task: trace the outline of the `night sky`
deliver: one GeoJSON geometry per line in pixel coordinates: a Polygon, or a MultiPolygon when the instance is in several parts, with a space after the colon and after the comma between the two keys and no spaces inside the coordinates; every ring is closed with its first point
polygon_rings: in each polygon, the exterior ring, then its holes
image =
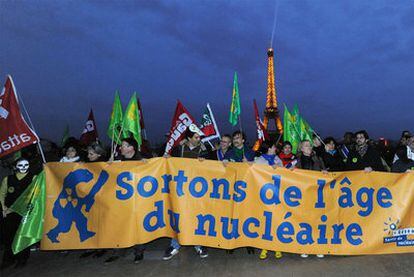
{"type": "Polygon", "coordinates": [[[242,123],[251,141],[256,137],[252,101],[255,97],[262,112],[265,105],[267,78],[267,49],[270,45],[275,9],[278,5],[274,45],[276,58],[275,69],[279,104],[285,103],[290,107],[297,103],[303,116],[322,136],[333,135],[340,138],[345,131],[367,129],[372,138],[385,137],[397,139],[405,128],[414,131],[414,81],[414,1],[331,1],[327,0],[303,1],[253,1],[180,1],[70,1],[0,1],[0,81],[4,84],[6,74],[12,74],[18,92],[24,100],[39,135],[59,142],[67,123],[70,127],[71,135],[79,136],[92,106],[100,135],[107,142],[106,131],[115,91],[119,89],[124,109],[133,91],[137,92],[142,104],[147,132],[152,143],[161,142],[169,127],[178,98],[198,121],[206,104],[210,103],[222,134],[233,131],[228,122],[234,71],[238,72],[242,109],[242,123]]]}

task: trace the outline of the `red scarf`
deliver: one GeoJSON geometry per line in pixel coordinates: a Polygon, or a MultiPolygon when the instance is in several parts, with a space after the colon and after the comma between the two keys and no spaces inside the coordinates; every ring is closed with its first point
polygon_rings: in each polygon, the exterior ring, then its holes
{"type": "Polygon", "coordinates": [[[294,159],[295,161],[295,155],[292,154],[294,153],[291,153],[287,155],[282,152],[280,152],[278,156],[279,156],[279,157],[282,161],[284,167],[288,164],[292,162],[294,159]]]}

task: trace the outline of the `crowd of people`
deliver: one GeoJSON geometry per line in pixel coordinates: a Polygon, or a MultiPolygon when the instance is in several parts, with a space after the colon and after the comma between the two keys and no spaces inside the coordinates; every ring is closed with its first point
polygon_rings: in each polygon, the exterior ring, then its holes
{"type": "MultiPolygon", "coordinates": [[[[333,171],[362,170],[367,173],[374,171],[384,171],[402,173],[414,170],[414,136],[408,131],[403,132],[399,141],[395,147],[386,147],[370,139],[368,133],[363,130],[353,133],[347,132],[340,144],[332,137],[327,137],[323,140],[315,134],[312,141],[307,140],[301,141],[295,152],[290,141],[264,141],[261,145],[261,149],[256,152],[248,145],[245,134],[241,131],[236,131],[232,134],[222,135],[220,141],[212,147],[201,142],[201,137],[199,133],[189,128],[186,132],[184,140],[168,154],[164,153],[164,147],[157,149],[151,149],[146,139],[140,148],[133,138],[123,139],[115,157],[111,148],[106,148],[98,142],[82,146],[76,138],[68,138],[61,149],[49,141],[42,141],[44,153],[47,161],[74,162],[103,162],[116,160],[125,161],[147,159],[158,156],[216,160],[226,164],[230,162],[266,164],[274,168],[283,167],[293,170],[302,169],[326,172],[333,171]]],[[[13,239],[21,220],[21,216],[9,209],[11,205],[31,182],[34,176],[42,170],[42,160],[36,146],[35,145],[22,149],[17,158],[16,155],[0,160],[0,202],[1,214],[0,218],[1,236],[1,244],[4,251],[1,268],[5,268],[10,266],[21,267],[25,265],[29,257],[30,249],[25,250],[15,255],[11,250],[13,239]]],[[[79,258],[108,256],[104,259],[104,263],[113,263],[129,250],[123,249],[103,250],[85,250],[79,258]]],[[[163,256],[163,260],[169,260],[179,253],[181,246],[177,240],[171,239],[170,243],[163,256]]],[[[134,255],[134,262],[137,263],[144,258],[145,245],[136,245],[132,248],[134,255]]],[[[203,246],[194,246],[196,253],[202,258],[208,257],[208,249],[203,246]]],[[[268,251],[264,249],[260,251],[259,258],[265,260],[268,256],[268,251]]],[[[253,248],[248,247],[246,251],[250,254],[256,253],[253,248]]],[[[283,254],[279,251],[275,251],[275,257],[279,259],[283,254]]],[[[302,257],[307,258],[307,254],[303,252],[302,257]]],[[[230,255],[234,250],[227,250],[230,255]]],[[[322,259],[322,254],[317,256],[322,259]]]]}

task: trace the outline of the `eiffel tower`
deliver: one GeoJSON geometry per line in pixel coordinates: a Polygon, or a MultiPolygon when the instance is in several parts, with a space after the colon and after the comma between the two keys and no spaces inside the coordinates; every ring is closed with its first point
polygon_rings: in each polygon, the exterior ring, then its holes
{"type": "MultiPolygon", "coordinates": [[[[279,113],[277,97],[275,84],[274,63],[274,52],[273,48],[269,48],[267,52],[268,59],[267,82],[267,89],[266,106],[264,112],[264,118],[263,123],[264,127],[269,134],[272,140],[279,140],[280,142],[280,137],[283,133],[283,125],[279,113]],[[269,124],[272,119],[275,123],[275,129],[270,129],[269,124]]],[[[253,148],[256,152],[260,147],[260,142],[257,140],[253,148]]]]}

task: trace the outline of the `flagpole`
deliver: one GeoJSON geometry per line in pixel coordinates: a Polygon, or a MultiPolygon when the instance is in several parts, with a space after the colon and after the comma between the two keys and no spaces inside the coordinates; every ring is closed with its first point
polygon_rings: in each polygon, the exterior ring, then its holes
{"type": "MultiPolygon", "coordinates": [[[[26,108],[22,98],[20,94],[19,97],[19,98],[22,104],[23,109],[26,114],[27,117],[30,125],[33,130],[35,133],[38,139],[38,141],[37,145],[42,158],[43,163],[45,164],[46,162],[45,156],[41,145],[40,138],[40,136],[39,138],[32,122],[29,114],[26,108]]],[[[14,90],[17,95],[17,92],[15,88],[14,89],[14,90]]],[[[14,83],[13,86],[14,88],[14,83]]]]}
{"type": "Polygon", "coordinates": [[[281,133],[280,133],[278,138],[275,144],[277,146],[278,145],[281,138],[283,134],[281,133]]]}
{"type": "Polygon", "coordinates": [[[316,136],[325,147],[326,145],[320,136],[313,130],[312,129],[313,134],[317,135],[316,136]]]}
{"type": "Polygon", "coordinates": [[[112,154],[114,151],[114,140],[115,126],[113,126],[112,136],[111,145],[111,157],[109,158],[112,158],[112,154]]]}
{"type": "MultiPolygon", "coordinates": [[[[124,125],[123,123],[121,126],[121,127],[118,137],[117,141],[120,140],[122,133],[124,125]]],[[[115,148],[114,146],[113,152],[111,156],[112,157],[114,157],[115,153],[115,148]]]]}
{"type": "MultiPolygon", "coordinates": [[[[238,116],[239,121],[239,125],[241,133],[242,138],[243,140],[243,132],[241,118],[240,113],[238,116]]],[[[244,142],[243,144],[242,150],[243,160],[245,157],[244,146],[244,142]]]]}
{"type": "Polygon", "coordinates": [[[207,109],[209,110],[210,114],[213,124],[214,127],[217,132],[218,137],[221,139],[221,136],[217,125],[213,114],[211,109],[209,103],[207,103],[207,109]]]}

